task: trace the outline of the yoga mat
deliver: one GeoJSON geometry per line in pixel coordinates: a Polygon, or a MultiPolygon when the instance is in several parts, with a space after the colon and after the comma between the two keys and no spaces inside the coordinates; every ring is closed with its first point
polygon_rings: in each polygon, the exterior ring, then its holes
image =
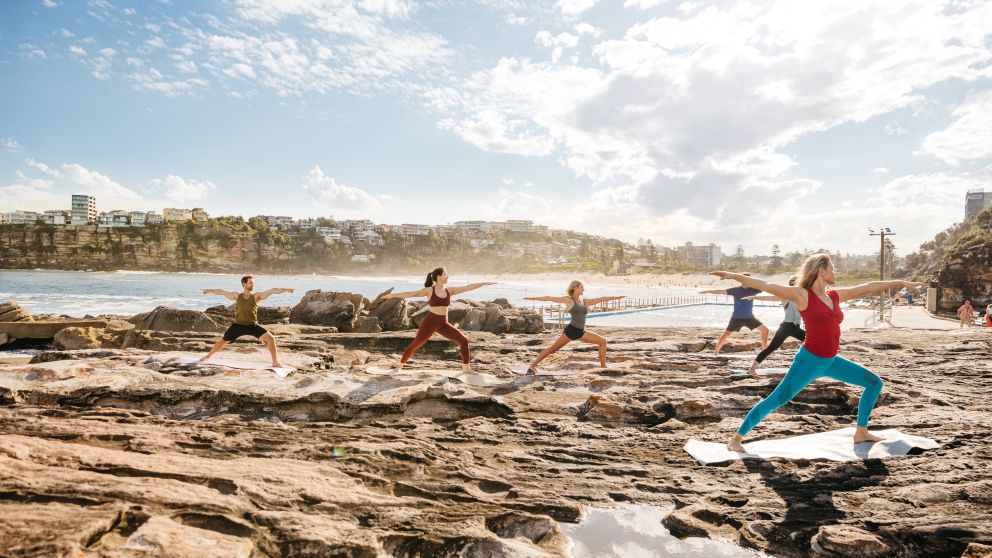
{"type": "MultiPolygon", "coordinates": [[[[767,375],[786,374],[789,370],[787,368],[769,368],[765,369],[757,369],[756,372],[757,375],[767,375]]],[[[735,369],[731,369],[731,373],[735,375],[748,375],[747,370],[735,369]]]]}
{"type": "Polygon", "coordinates": [[[519,375],[544,376],[565,376],[578,374],[582,372],[581,370],[554,370],[538,369],[536,374],[527,374],[528,365],[512,365],[507,368],[512,372],[519,375]]]}
{"type": "Polygon", "coordinates": [[[263,363],[220,358],[212,358],[205,362],[200,362],[198,358],[194,357],[178,357],[177,361],[184,364],[211,365],[220,366],[237,369],[252,370],[260,370],[267,369],[273,371],[280,377],[286,377],[296,369],[290,366],[278,367],[263,363]]]}
{"type": "Polygon", "coordinates": [[[872,431],[875,435],[886,439],[880,442],[867,442],[856,444],[851,441],[856,428],[850,427],[838,430],[780,439],[756,441],[744,444],[745,453],[730,452],[726,447],[726,442],[707,442],[691,439],[685,444],[684,449],[702,465],[726,462],[741,459],[767,459],[777,457],[792,459],[823,459],[835,461],[853,461],[871,458],[882,458],[906,455],[914,448],[922,450],[939,448],[939,444],[931,439],[902,433],[895,429],[872,431]]]}

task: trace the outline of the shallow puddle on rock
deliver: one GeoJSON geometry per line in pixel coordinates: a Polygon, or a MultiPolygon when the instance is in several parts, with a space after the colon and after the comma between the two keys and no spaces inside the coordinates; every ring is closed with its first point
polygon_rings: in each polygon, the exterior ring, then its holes
{"type": "Polygon", "coordinates": [[[570,555],[574,558],[603,558],[612,557],[635,558],[689,557],[710,558],[754,558],[768,556],[727,542],[704,538],[679,539],[671,534],[660,520],[672,510],[649,506],[632,505],[614,509],[589,508],[580,524],[560,524],[562,531],[568,537],[570,555]]]}

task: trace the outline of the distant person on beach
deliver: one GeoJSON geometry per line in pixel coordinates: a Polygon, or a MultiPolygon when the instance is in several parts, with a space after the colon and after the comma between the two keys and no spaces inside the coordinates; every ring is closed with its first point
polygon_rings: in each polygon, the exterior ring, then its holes
{"type": "MultiPolygon", "coordinates": [[[[805,332],[801,326],[801,316],[794,301],[783,300],[775,296],[763,296],[753,295],[743,298],[747,300],[776,301],[782,302],[785,313],[783,321],[779,326],[774,337],[767,347],[758,354],[751,365],[748,374],[756,374],[757,366],[766,359],[769,355],[780,347],[788,337],[794,337],[802,343],[805,339],[805,332]]],[[[794,286],[799,277],[791,276],[788,282],[788,286],[794,286]]]]}
{"type": "Polygon", "coordinates": [[[250,335],[259,339],[268,347],[274,367],[283,367],[278,358],[276,342],[274,336],[258,323],[258,307],[260,302],[272,295],[296,291],[292,288],[274,288],[258,293],[253,292],[254,283],[251,274],[241,278],[242,292],[228,291],[220,289],[202,289],[203,294],[216,294],[235,301],[236,314],[235,321],[215,344],[208,354],[199,360],[205,362],[218,352],[227,344],[244,335],[250,335]]]}
{"type": "Polygon", "coordinates": [[[537,365],[547,357],[556,352],[572,341],[579,341],[598,345],[598,351],[601,368],[607,367],[606,358],[607,340],[601,336],[585,329],[586,318],[590,307],[603,302],[623,299],[625,296],[613,296],[584,299],[584,285],[579,281],[572,281],[567,288],[567,296],[555,297],[556,296],[524,297],[525,300],[559,303],[565,305],[565,311],[571,315],[571,320],[557,340],[550,346],[539,354],[536,358],[528,367],[527,375],[537,375],[537,365]]]}
{"type": "Polygon", "coordinates": [[[771,283],[739,274],[722,271],[711,272],[715,276],[740,282],[743,286],[768,292],[784,301],[794,302],[806,326],[806,338],[788,371],[770,395],[756,405],[746,416],[737,432],[727,446],[730,451],[744,452],[743,438],[769,414],[790,401],[803,389],[818,378],[827,377],[864,388],[858,406],[857,425],[853,438],[854,443],[882,440],[867,430],[869,417],[883,386],[881,379],[869,369],[837,355],[841,332],[840,325],[844,316],[840,303],[895,288],[917,288],[923,284],[898,280],[870,282],[853,287],[826,289],[835,284],[836,277],[829,254],[814,254],[805,261],[800,271],[799,286],[788,286],[771,283]]]}
{"type": "MultiPolygon", "coordinates": [[[[761,346],[763,350],[767,347],[769,331],[753,314],[753,300],[748,300],[744,298],[760,294],[760,290],[744,287],[735,287],[730,289],[720,290],[711,290],[701,291],[700,294],[728,295],[734,298],[734,309],[730,320],[723,334],[717,343],[714,353],[718,355],[723,347],[734,332],[738,332],[745,327],[752,331],[757,330],[761,335],[761,346]]],[[[750,273],[744,273],[743,276],[750,277],[750,273]]]]}
{"type": "Polygon", "coordinates": [[[416,291],[401,293],[391,293],[383,296],[383,299],[422,297],[428,297],[428,312],[422,321],[414,339],[404,352],[396,369],[398,373],[411,356],[436,333],[459,345],[463,371],[471,373],[468,339],[454,326],[448,322],[448,310],[452,296],[497,283],[491,282],[476,283],[458,287],[445,288],[449,277],[444,267],[438,267],[426,275],[425,288],[416,291]]]}
{"type": "Polygon", "coordinates": [[[959,327],[971,327],[974,321],[974,310],[970,299],[965,299],[961,307],[956,311],[960,321],[959,327]]]}

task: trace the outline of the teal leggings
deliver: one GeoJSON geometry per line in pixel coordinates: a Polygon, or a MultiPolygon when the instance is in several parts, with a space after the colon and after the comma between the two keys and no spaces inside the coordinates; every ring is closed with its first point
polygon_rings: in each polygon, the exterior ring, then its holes
{"type": "Polygon", "coordinates": [[[795,357],[793,363],[780,383],[769,396],[760,402],[748,413],[738,431],[741,436],[745,436],[769,414],[790,401],[803,389],[818,378],[829,377],[850,384],[858,385],[865,388],[860,399],[858,407],[857,425],[863,427],[867,426],[870,415],[883,386],[881,378],[869,370],[858,364],[839,356],[828,358],[818,357],[802,347],[795,357]]]}

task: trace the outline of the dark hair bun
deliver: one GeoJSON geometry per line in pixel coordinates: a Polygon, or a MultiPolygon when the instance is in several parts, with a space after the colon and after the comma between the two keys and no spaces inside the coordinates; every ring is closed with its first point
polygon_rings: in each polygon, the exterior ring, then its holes
{"type": "Polygon", "coordinates": [[[428,273],[426,277],[425,286],[426,287],[431,287],[435,284],[435,279],[432,275],[432,273],[428,273]]]}

